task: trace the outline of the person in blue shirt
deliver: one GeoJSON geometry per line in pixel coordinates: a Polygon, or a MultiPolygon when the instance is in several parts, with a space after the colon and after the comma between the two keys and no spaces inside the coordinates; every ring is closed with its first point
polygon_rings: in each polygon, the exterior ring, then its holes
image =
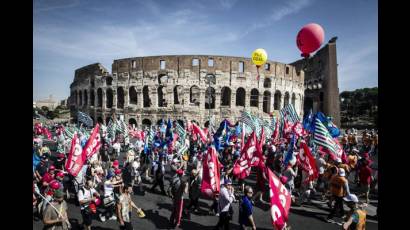
{"type": "Polygon", "coordinates": [[[251,187],[249,186],[245,186],[244,193],[244,195],[241,200],[239,208],[239,220],[240,228],[241,230],[245,229],[249,229],[256,230],[256,226],[252,215],[253,213],[253,205],[251,199],[253,195],[253,191],[251,187]]]}

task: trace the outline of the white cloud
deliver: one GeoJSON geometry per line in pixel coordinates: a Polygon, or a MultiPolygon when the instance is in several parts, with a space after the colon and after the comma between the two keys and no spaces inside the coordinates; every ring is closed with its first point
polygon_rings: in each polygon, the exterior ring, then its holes
{"type": "Polygon", "coordinates": [[[77,6],[81,3],[80,2],[79,0],[64,0],[60,1],[50,0],[36,0],[33,2],[34,12],[35,13],[50,11],[59,9],[63,9],[72,8],[77,6]]]}
{"type": "Polygon", "coordinates": [[[228,10],[230,9],[236,4],[237,0],[219,0],[219,2],[223,9],[227,9],[228,10]]]}
{"type": "Polygon", "coordinates": [[[239,37],[243,37],[258,29],[265,28],[270,26],[275,22],[279,21],[283,18],[289,15],[297,13],[302,9],[307,7],[311,5],[314,1],[315,0],[289,0],[284,2],[282,3],[284,4],[275,5],[277,4],[274,5],[270,15],[263,20],[258,21],[258,23],[255,23],[250,26],[247,30],[238,36],[239,37]]]}

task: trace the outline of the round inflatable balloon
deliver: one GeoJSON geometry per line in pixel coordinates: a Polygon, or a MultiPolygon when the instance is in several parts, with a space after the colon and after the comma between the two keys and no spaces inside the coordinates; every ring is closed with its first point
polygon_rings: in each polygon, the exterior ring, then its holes
{"type": "Polygon", "coordinates": [[[302,52],[302,56],[305,57],[309,57],[310,53],[311,53],[317,50],[322,44],[324,40],[324,32],[323,28],[319,25],[315,23],[311,23],[306,25],[298,32],[296,42],[298,47],[302,52]]]}
{"type": "Polygon", "coordinates": [[[252,61],[256,66],[260,66],[266,63],[268,56],[267,58],[267,54],[265,50],[261,48],[257,49],[252,52],[252,61]]]}

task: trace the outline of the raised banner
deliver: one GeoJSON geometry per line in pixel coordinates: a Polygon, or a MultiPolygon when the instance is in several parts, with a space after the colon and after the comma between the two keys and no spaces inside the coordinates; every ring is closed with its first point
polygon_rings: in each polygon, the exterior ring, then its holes
{"type": "Polygon", "coordinates": [[[89,158],[99,150],[101,146],[101,143],[99,131],[99,125],[97,122],[97,124],[94,128],[91,135],[86,144],[83,150],[84,153],[85,151],[85,155],[87,159],[89,158]]]}
{"type": "Polygon", "coordinates": [[[207,155],[204,157],[203,162],[203,173],[201,185],[201,192],[209,197],[213,197],[215,193],[216,194],[219,194],[220,188],[220,166],[216,153],[215,147],[212,146],[208,148],[208,150],[207,155]]]}
{"type": "Polygon", "coordinates": [[[284,185],[283,185],[278,177],[268,168],[267,168],[269,180],[270,192],[270,201],[271,205],[270,212],[271,212],[272,224],[274,227],[274,229],[281,230],[285,228],[288,217],[291,201],[291,195],[284,185]]]}
{"type": "Polygon", "coordinates": [[[86,159],[86,155],[83,154],[82,148],[80,144],[80,140],[78,138],[77,133],[74,133],[74,135],[71,141],[71,146],[67,161],[65,167],[68,172],[75,177],[76,176],[77,176],[80,170],[81,170],[86,159]]]}

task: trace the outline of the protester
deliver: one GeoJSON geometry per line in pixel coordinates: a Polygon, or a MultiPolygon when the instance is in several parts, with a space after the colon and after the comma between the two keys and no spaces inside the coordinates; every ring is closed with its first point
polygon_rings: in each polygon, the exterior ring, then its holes
{"type": "Polygon", "coordinates": [[[366,226],[366,211],[362,210],[358,205],[358,199],[354,194],[350,194],[344,198],[344,200],[347,204],[348,207],[352,209],[353,212],[347,217],[347,221],[343,224],[343,229],[346,230],[364,230],[366,226]]]}
{"type": "Polygon", "coordinates": [[[142,211],[139,207],[138,208],[132,200],[130,195],[132,192],[132,186],[128,185],[124,185],[123,188],[121,196],[119,197],[119,201],[117,204],[117,214],[120,226],[120,229],[128,230],[132,230],[133,228],[131,221],[131,218],[132,208],[136,209],[138,213],[141,213],[142,211]]]}
{"type": "Polygon", "coordinates": [[[91,230],[93,212],[90,207],[91,203],[96,201],[96,197],[100,197],[97,191],[93,188],[93,183],[91,180],[87,180],[84,186],[78,193],[78,198],[81,209],[81,213],[82,215],[84,228],[87,230],[91,230]]]}
{"type": "Polygon", "coordinates": [[[231,204],[235,201],[234,190],[232,186],[232,182],[230,180],[226,180],[221,188],[218,205],[219,220],[217,225],[214,229],[222,229],[227,230],[231,229],[230,225],[230,221],[232,220],[233,213],[233,209],[231,204]]]}
{"type": "Polygon", "coordinates": [[[184,193],[188,193],[188,182],[186,178],[181,176],[184,174],[180,168],[177,172],[177,176],[174,180],[172,186],[172,191],[173,207],[172,212],[170,218],[170,222],[171,226],[179,228],[181,219],[184,205],[183,198],[184,193]]]}
{"type": "Polygon", "coordinates": [[[333,175],[330,181],[330,189],[332,196],[335,201],[335,204],[327,218],[328,222],[333,218],[337,211],[342,217],[344,214],[343,201],[343,197],[346,195],[350,194],[349,188],[348,186],[348,182],[345,178],[345,173],[344,169],[339,169],[338,175],[333,175]]]}
{"type": "Polygon", "coordinates": [[[201,178],[197,169],[192,169],[190,178],[189,183],[189,198],[190,202],[187,208],[189,210],[192,206],[194,209],[193,208],[194,213],[197,213],[199,208],[199,200],[201,193],[200,189],[201,187],[201,182],[202,182],[201,178]]]}
{"type": "Polygon", "coordinates": [[[54,200],[48,204],[46,210],[45,208],[44,214],[43,221],[45,225],[44,229],[51,230],[67,230],[71,227],[68,221],[67,206],[66,202],[64,200],[64,193],[60,190],[56,190],[53,196],[54,200]]]}
{"type": "Polygon", "coordinates": [[[241,200],[239,208],[239,219],[240,229],[246,229],[251,226],[252,230],[256,230],[256,227],[254,219],[252,213],[253,215],[253,204],[251,199],[253,194],[253,190],[250,186],[246,186],[244,190],[244,194],[241,200]]]}

